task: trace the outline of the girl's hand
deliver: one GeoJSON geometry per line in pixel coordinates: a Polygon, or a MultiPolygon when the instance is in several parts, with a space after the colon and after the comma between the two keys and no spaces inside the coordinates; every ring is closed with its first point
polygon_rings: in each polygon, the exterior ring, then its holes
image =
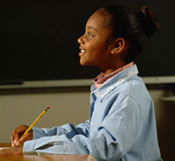
{"type": "Polygon", "coordinates": [[[23,145],[25,141],[30,140],[33,138],[33,133],[32,129],[21,139],[20,139],[24,133],[28,128],[28,126],[24,125],[20,125],[11,132],[11,139],[12,147],[14,147],[18,146],[23,145]]]}

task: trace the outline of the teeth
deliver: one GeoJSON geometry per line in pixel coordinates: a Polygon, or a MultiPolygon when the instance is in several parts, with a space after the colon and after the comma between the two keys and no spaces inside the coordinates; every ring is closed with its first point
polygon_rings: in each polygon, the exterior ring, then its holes
{"type": "Polygon", "coordinates": [[[81,49],[81,53],[86,53],[86,50],[81,49]]]}

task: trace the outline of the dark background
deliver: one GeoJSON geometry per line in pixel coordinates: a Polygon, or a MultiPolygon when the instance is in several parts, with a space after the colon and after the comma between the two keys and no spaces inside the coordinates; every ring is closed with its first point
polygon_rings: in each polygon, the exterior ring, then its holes
{"type": "Polygon", "coordinates": [[[175,4],[173,0],[160,1],[160,0],[98,0],[17,0],[7,0],[4,2],[0,2],[0,37],[1,41],[0,50],[0,83],[5,84],[11,82],[25,81],[44,80],[76,79],[94,78],[99,73],[98,69],[91,67],[84,67],[80,66],[78,53],[79,53],[77,38],[83,34],[86,22],[89,16],[98,8],[111,3],[126,3],[139,6],[143,4],[149,4],[153,7],[155,12],[161,23],[161,29],[150,40],[143,54],[139,58],[137,62],[141,77],[142,76],[168,76],[175,75],[175,66],[174,39],[174,31],[175,25],[174,21],[175,11],[175,4]]]}

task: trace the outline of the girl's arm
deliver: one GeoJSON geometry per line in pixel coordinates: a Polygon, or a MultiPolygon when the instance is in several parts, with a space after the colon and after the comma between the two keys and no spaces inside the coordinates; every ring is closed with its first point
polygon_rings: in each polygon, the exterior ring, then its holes
{"type": "Polygon", "coordinates": [[[74,135],[81,134],[87,136],[89,132],[89,121],[88,119],[85,123],[77,124],[79,125],[75,126],[72,124],[67,124],[57,127],[49,128],[51,129],[45,128],[35,128],[34,126],[33,131],[33,139],[37,139],[43,137],[48,136],[61,135],[66,134],[70,136],[70,134],[73,138],[74,135]]]}
{"type": "Polygon", "coordinates": [[[123,97],[120,103],[116,102],[112,105],[110,113],[106,117],[102,122],[98,128],[97,132],[91,131],[88,137],[84,135],[86,130],[84,132],[85,127],[84,129],[77,132],[77,127],[73,130],[75,135],[71,135],[70,129],[74,129],[69,125],[64,125],[63,130],[65,134],[46,137],[42,137],[42,138],[26,142],[23,149],[24,153],[36,152],[39,153],[62,154],[90,154],[94,156],[98,160],[118,160],[122,158],[122,156],[126,154],[135,142],[139,136],[142,128],[143,124],[140,113],[140,110],[137,103],[131,98],[123,97]],[[116,107],[120,107],[118,111],[116,107]]]}

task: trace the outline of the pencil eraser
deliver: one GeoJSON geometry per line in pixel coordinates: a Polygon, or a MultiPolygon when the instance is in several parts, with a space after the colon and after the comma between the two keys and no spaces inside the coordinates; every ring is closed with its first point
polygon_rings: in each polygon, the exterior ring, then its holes
{"type": "Polygon", "coordinates": [[[48,105],[47,108],[48,109],[50,109],[52,107],[48,105]]]}

